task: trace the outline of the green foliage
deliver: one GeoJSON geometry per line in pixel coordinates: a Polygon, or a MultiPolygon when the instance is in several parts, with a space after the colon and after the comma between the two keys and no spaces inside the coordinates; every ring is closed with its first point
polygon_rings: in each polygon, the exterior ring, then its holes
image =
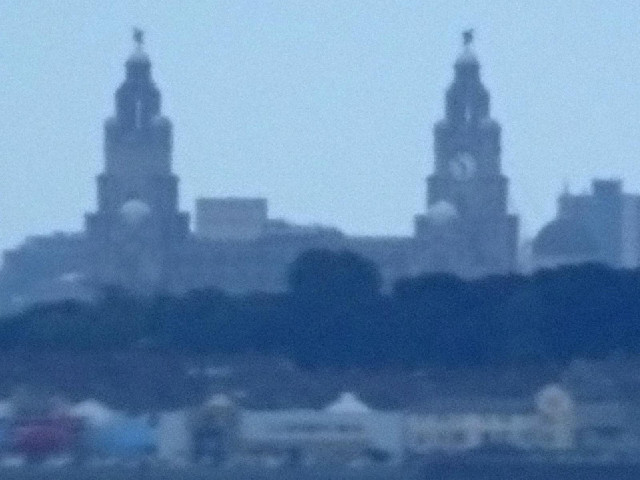
{"type": "Polygon", "coordinates": [[[348,251],[335,252],[323,249],[312,249],[300,255],[291,265],[289,275],[289,285],[291,293],[304,301],[323,302],[334,304],[350,304],[369,301],[378,297],[381,281],[379,273],[374,264],[360,256],[348,251]]]}
{"type": "Polygon", "coordinates": [[[119,290],[108,290],[97,304],[60,303],[40,306],[0,322],[0,348],[71,351],[118,351],[144,348],[189,353],[254,353],[287,357],[309,368],[369,366],[419,366],[427,364],[451,366],[557,361],[580,357],[603,357],[615,352],[640,353],[640,272],[614,270],[597,265],[584,265],[539,272],[532,276],[496,276],[470,282],[448,275],[428,275],[399,281],[388,295],[380,292],[380,275],[371,263],[353,253],[312,250],[303,255],[291,265],[289,293],[234,296],[215,290],[198,290],[181,297],[134,298],[119,290]]]}

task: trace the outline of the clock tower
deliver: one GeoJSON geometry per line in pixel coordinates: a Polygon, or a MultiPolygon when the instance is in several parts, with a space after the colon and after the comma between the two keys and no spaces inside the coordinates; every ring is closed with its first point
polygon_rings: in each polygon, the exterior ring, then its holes
{"type": "Polygon", "coordinates": [[[445,118],[436,124],[434,130],[434,170],[427,180],[427,215],[416,218],[416,236],[418,240],[447,242],[455,245],[438,246],[449,250],[449,260],[443,269],[466,276],[473,276],[514,271],[516,267],[518,221],[516,216],[508,214],[507,206],[508,190],[508,179],[501,172],[501,129],[499,124],[490,117],[490,97],[480,78],[480,65],[472,49],[473,31],[468,31],[463,34],[464,43],[462,52],[455,63],[455,77],[446,94],[445,118]],[[452,213],[444,223],[440,216],[429,215],[433,211],[442,211],[442,205],[446,205],[452,213]]]}
{"type": "Polygon", "coordinates": [[[178,209],[178,178],[172,171],[172,126],[170,121],[161,114],[161,95],[151,76],[151,63],[143,48],[143,32],[136,29],[134,33],[135,49],[126,62],[126,77],[115,94],[115,115],[106,121],[104,151],[105,158],[104,171],[97,178],[98,211],[86,216],[86,234],[94,249],[93,276],[103,283],[123,285],[135,291],[152,291],[171,288],[175,260],[181,244],[189,236],[189,216],[178,209]]]}

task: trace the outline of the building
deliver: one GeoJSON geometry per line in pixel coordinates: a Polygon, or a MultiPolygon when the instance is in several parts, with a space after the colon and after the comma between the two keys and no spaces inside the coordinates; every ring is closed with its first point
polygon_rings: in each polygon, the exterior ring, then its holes
{"type": "Polygon", "coordinates": [[[517,267],[516,256],[518,245],[518,218],[507,211],[508,179],[503,175],[501,165],[501,126],[490,117],[490,96],[480,79],[478,59],[471,49],[472,31],[464,34],[464,50],[455,63],[455,77],[446,94],[445,118],[436,124],[434,130],[434,170],[427,180],[427,214],[415,217],[415,240],[426,254],[425,269],[451,271],[465,277],[474,277],[488,274],[514,272],[517,267]]]}
{"type": "Polygon", "coordinates": [[[557,384],[546,386],[536,394],[534,406],[529,399],[446,399],[442,402],[431,402],[426,412],[410,412],[406,418],[406,447],[410,454],[416,456],[440,453],[459,453],[467,451],[484,449],[522,452],[535,450],[546,451],[563,451],[575,448],[575,406],[569,394],[557,384]]]}
{"type": "Polygon", "coordinates": [[[394,465],[442,459],[514,460],[533,461],[557,459],[575,464],[601,462],[611,465],[617,461],[634,461],[640,451],[638,408],[634,401],[586,401],[577,399],[572,391],[559,384],[547,384],[531,396],[514,398],[474,396],[424,398],[417,406],[397,405],[392,409],[379,409],[365,403],[352,393],[342,393],[338,399],[323,408],[246,408],[232,396],[218,393],[202,403],[183,405],[179,410],[132,412],[114,410],[92,399],[73,404],[53,399],[46,395],[16,397],[0,401],[0,465],[7,465],[10,457],[16,458],[16,451],[8,448],[25,433],[21,425],[65,426],[69,424],[82,426],[82,434],[77,445],[65,441],[65,437],[52,435],[50,430],[38,430],[38,435],[47,431],[46,438],[34,436],[30,440],[41,447],[39,460],[65,452],[68,459],[89,461],[95,465],[155,459],[184,466],[199,462],[221,466],[339,466],[394,465]]]}
{"type": "Polygon", "coordinates": [[[467,278],[515,271],[518,219],[507,213],[507,178],[502,174],[500,162],[500,127],[489,115],[489,95],[479,79],[480,64],[471,49],[471,33],[466,31],[463,51],[455,64],[455,78],[446,95],[446,117],[435,126],[435,168],[428,180],[427,213],[416,217],[415,236],[347,236],[335,228],[319,225],[303,226],[269,218],[265,198],[226,198],[200,199],[197,204],[195,232],[190,230],[190,215],[178,208],[178,178],[172,169],[172,124],[161,111],[161,95],[151,76],[151,61],[143,49],[141,32],[135,32],[136,48],[125,63],[126,77],[115,93],[115,113],[104,125],[104,170],[97,178],[97,211],[87,214],[83,232],[30,238],[16,248],[5,252],[0,279],[0,310],[11,311],[39,301],[67,298],[87,299],[87,292],[106,286],[118,286],[143,295],[157,292],[180,293],[199,288],[219,288],[235,294],[253,291],[281,291],[287,288],[287,267],[305,250],[316,248],[353,251],[377,263],[386,289],[398,278],[430,272],[448,272],[467,278]]]}
{"type": "Polygon", "coordinates": [[[190,428],[195,446],[195,461],[206,460],[221,463],[236,460],[243,464],[275,465],[304,465],[325,464],[340,465],[360,463],[400,463],[403,459],[403,412],[372,410],[352,393],[343,393],[337,400],[323,409],[295,408],[272,410],[257,410],[241,408],[224,395],[216,395],[201,407],[195,409],[190,428]]]}
{"type": "Polygon", "coordinates": [[[267,225],[267,200],[263,198],[235,198],[202,198],[197,200],[196,209],[196,218],[195,235],[200,238],[212,240],[246,241],[258,239],[266,233],[267,225]]]}
{"type": "Polygon", "coordinates": [[[556,218],[542,228],[534,239],[532,251],[533,268],[553,268],[561,265],[593,262],[600,263],[616,268],[635,268],[640,260],[640,196],[623,193],[621,180],[593,180],[590,193],[572,194],[566,189],[558,198],[556,218]]]}
{"type": "Polygon", "coordinates": [[[86,215],[85,241],[91,251],[90,278],[101,284],[114,284],[137,290],[148,291],[158,288],[172,290],[180,287],[172,273],[177,267],[178,253],[189,236],[189,215],[178,210],[178,178],[172,171],[172,126],[170,121],[161,114],[161,96],[151,77],[151,62],[142,48],[141,37],[137,37],[137,48],[126,62],[126,78],[116,92],[115,99],[116,114],[104,123],[104,172],[97,177],[98,212],[86,215]]]}

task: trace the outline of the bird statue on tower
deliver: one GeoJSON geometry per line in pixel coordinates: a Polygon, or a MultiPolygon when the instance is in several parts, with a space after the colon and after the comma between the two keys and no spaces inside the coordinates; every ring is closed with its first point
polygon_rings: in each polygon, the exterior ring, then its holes
{"type": "Polygon", "coordinates": [[[463,42],[465,46],[466,46],[470,45],[473,41],[474,30],[473,29],[469,29],[463,32],[463,42]]]}

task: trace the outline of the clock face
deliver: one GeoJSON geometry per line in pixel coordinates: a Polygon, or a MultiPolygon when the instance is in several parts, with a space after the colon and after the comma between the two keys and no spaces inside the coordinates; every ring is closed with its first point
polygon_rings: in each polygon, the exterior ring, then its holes
{"type": "Polygon", "coordinates": [[[468,181],[474,176],[476,169],[476,163],[474,157],[467,152],[461,152],[454,157],[449,163],[450,172],[454,179],[461,181],[468,181]]]}

